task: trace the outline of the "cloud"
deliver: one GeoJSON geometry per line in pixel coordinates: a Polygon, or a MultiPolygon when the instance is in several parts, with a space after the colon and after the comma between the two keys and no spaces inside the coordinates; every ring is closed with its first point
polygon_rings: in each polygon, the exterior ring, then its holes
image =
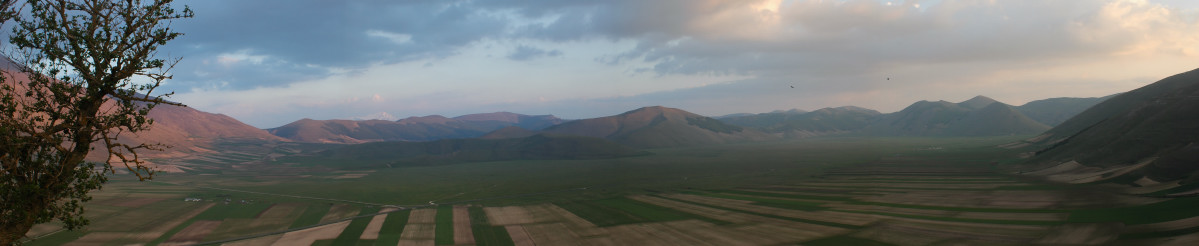
{"type": "Polygon", "coordinates": [[[263,125],[302,114],[318,114],[335,119],[380,112],[419,115],[511,110],[596,116],[646,105],[664,105],[717,113],[854,105],[889,111],[919,100],[939,100],[983,94],[1012,103],[1053,96],[1100,96],[1133,88],[1161,77],[1193,68],[1199,58],[1199,5],[1191,1],[1098,0],[1094,1],[1018,1],[734,0],[583,0],[433,1],[207,0],[190,3],[198,18],[178,21],[172,27],[187,34],[165,48],[163,54],[185,56],[168,88],[183,92],[197,104],[232,110],[263,125]],[[271,98],[258,101],[241,97],[271,98]]]}
{"type": "Polygon", "coordinates": [[[258,87],[277,87],[296,82],[331,76],[340,72],[360,70],[372,64],[385,64],[451,56],[460,48],[483,39],[503,36],[507,22],[504,17],[473,8],[466,1],[360,1],[282,0],[245,1],[227,0],[206,0],[185,3],[196,12],[196,18],[176,21],[171,27],[186,34],[163,48],[163,55],[186,57],[176,70],[178,75],[170,89],[182,91],[197,87],[205,87],[217,81],[231,81],[229,89],[242,90],[258,87]],[[235,52],[269,58],[257,63],[238,63],[232,67],[224,67],[235,52]]]}
{"type": "MultiPolygon", "coordinates": [[[[555,43],[586,42],[598,40],[629,40],[637,45],[633,48],[596,58],[609,64],[646,63],[636,71],[672,74],[779,76],[838,76],[881,71],[898,66],[968,62],[1016,63],[1118,54],[1128,55],[1170,53],[1199,56],[1199,32],[1195,32],[1194,14],[1144,1],[924,1],[881,2],[872,0],[817,1],[744,0],[582,1],[362,1],[350,2],[307,0],[289,1],[275,0],[253,1],[214,0],[190,3],[200,17],[173,24],[188,34],[171,45],[170,53],[180,53],[187,57],[179,70],[198,71],[181,73],[174,85],[200,87],[218,81],[230,82],[231,90],[275,86],[365,69],[371,65],[447,58],[471,45],[488,40],[524,40],[555,43]],[[256,57],[258,62],[230,64],[230,53],[256,57]]],[[[570,50],[548,50],[517,44],[505,57],[516,62],[564,54],[570,50]]]]}
{"type": "Polygon", "coordinates": [[[517,61],[525,61],[543,57],[550,57],[561,56],[562,52],[558,50],[545,50],[532,47],[524,45],[518,45],[506,58],[517,61]]]}

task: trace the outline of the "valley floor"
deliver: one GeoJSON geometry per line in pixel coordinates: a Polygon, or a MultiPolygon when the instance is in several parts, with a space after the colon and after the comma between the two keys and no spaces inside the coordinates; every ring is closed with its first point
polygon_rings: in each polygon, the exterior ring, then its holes
{"type": "MultiPolygon", "coordinates": [[[[160,183],[113,182],[86,205],[93,224],[83,231],[58,231],[53,223],[40,225],[30,232],[31,245],[119,245],[134,244],[189,245],[193,244],[226,245],[775,245],[786,244],[813,245],[1062,245],[1193,245],[1199,242],[1199,210],[1199,197],[1166,199],[1115,194],[1092,186],[1051,184],[998,172],[996,160],[1008,153],[993,153],[995,139],[990,139],[963,149],[923,147],[931,140],[899,148],[863,152],[871,161],[850,160],[813,171],[809,169],[785,169],[786,165],[746,166],[755,169],[752,175],[729,174],[746,182],[704,181],[718,185],[693,185],[686,182],[704,179],[702,175],[664,176],[680,183],[626,184],[619,189],[590,186],[530,194],[538,199],[480,198],[451,194],[425,204],[392,206],[374,203],[379,199],[363,202],[275,196],[262,192],[251,193],[160,183]]],[[[686,150],[663,150],[655,157],[644,157],[656,162],[665,154],[690,153],[686,150]]],[[[364,172],[364,176],[387,175],[387,170],[364,172]]],[[[815,147],[802,144],[786,146],[809,150],[815,147]]],[[[826,146],[829,142],[815,142],[813,146],[826,146]]]]}

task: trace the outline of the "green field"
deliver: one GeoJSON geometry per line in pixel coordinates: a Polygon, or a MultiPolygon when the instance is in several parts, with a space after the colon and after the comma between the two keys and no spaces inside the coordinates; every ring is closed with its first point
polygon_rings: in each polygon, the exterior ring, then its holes
{"type": "MultiPolygon", "coordinates": [[[[258,159],[247,151],[222,155],[195,162],[211,169],[157,176],[157,182],[136,182],[117,177],[87,205],[94,225],[83,231],[43,231],[29,245],[61,245],[69,242],[101,244],[156,244],[184,238],[215,240],[284,240],[292,230],[342,227],[326,238],[306,241],[315,245],[394,245],[402,241],[454,245],[452,206],[469,206],[470,226],[476,245],[511,245],[520,240],[609,240],[630,243],[639,231],[656,231],[679,241],[698,240],[697,235],[718,235],[769,244],[842,245],[895,245],[952,243],[999,244],[1049,242],[1073,242],[1074,238],[1052,239],[1060,226],[1095,226],[1094,233],[1116,234],[1107,243],[1153,244],[1171,238],[1199,234],[1199,227],[1155,224],[1199,216],[1197,198],[1164,199],[1116,196],[1095,185],[1061,185],[1008,174],[1004,166],[1018,161],[1015,151],[994,147],[1026,136],[987,138],[818,138],[789,141],[649,150],[651,155],[599,160],[566,160],[504,161],[377,169],[342,169],[339,163],[266,163],[233,167],[232,162],[258,159]],[[548,211],[525,214],[499,215],[483,212],[490,207],[536,208],[547,203],[596,227],[591,229],[548,211]],[[352,217],[376,213],[384,206],[402,207],[382,220],[377,239],[360,239],[373,217],[352,217]],[[774,233],[764,237],[742,238],[745,228],[767,225],[783,228],[803,228],[817,234],[774,233]],[[414,208],[436,208],[436,215],[420,226],[409,224],[414,208]],[[1121,232],[1110,223],[1164,229],[1121,232]],[[176,223],[153,236],[136,233],[165,223],[176,223]],[[174,221],[171,215],[194,211],[194,216],[174,221]],[[201,202],[183,202],[184,197],[201,198],[201,202]],[[195,225],[206,220],[210,229],[195,225]],[[545,235],[570,235],[558,239],[545,235]]],[[[301,145],[288,147],[320,150],[324,145],[301,145]]]]}

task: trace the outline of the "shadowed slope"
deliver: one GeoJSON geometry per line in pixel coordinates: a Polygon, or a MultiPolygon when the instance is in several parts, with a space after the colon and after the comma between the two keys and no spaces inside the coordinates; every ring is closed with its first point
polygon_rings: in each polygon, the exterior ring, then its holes
{"type": "Polygon", "coordinates": [[[1084,166],[1104,168],[1124,167],[1148,163],[1140,169],[1127,174],[1132,180],[1145,176],[1157,181],[1166,181],[1184,179],[1196,179],[1195,174],[1199,169],[1199,69],[1161,79],[1163,80],[1116,96],[1096,105],[1047,132],[1035,142],[1049,147],[1032,159],[1032,163],[1045,164],[1059,163],[1073,160],[1084,166]]]}

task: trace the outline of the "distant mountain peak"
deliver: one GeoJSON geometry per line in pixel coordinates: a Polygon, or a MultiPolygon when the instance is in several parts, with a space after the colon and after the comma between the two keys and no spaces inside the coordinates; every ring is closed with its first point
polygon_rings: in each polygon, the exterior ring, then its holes
{"type": "Polygon", "coordinates": [[[965,107],[971,109],[980,109],[985,107],[991,104],[999,102],[995,100],[986,96],[978,95],[968,100],[958,103],[959,106],[965,107]]]}
{"type": "Polygon", "coordinates": [[[686,111],[680,109],[672,108],[661,106],[648,106],[633,110],[620,114],[620,116],[652,115],[675,115],[679,114],[690,115],[694,115],[686,111]]]}

